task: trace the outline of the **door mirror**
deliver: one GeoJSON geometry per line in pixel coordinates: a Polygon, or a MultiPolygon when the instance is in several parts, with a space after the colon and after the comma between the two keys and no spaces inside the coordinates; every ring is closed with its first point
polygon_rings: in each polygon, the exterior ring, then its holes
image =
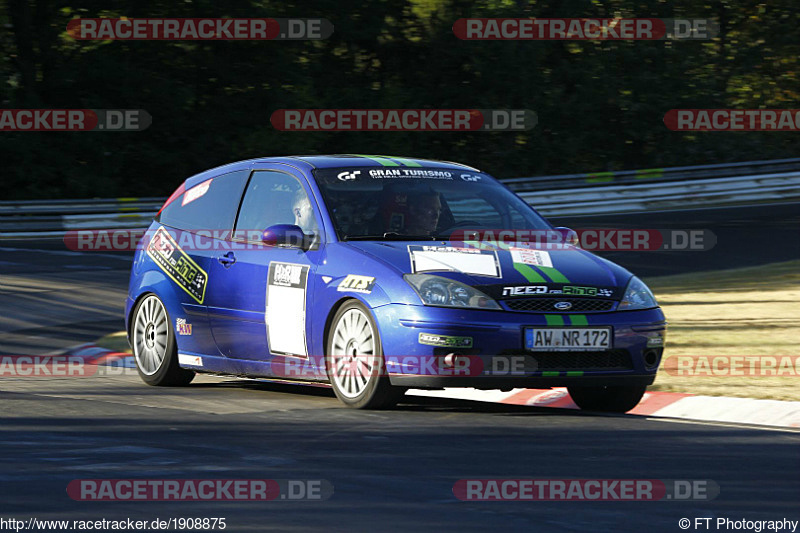
{"type": "Polygon", "coordinates": [[[289,248],[297,248],[305,250],[309,249],[309,244],[308,239],[300,227],[292,224],[278,224],[269,227],[262,232],[262,241],[265,245],[289,248]]]}
{"type": "Polygon", "coordinates": [[[560,233],[561,237],[561,242],[565,244],[574,246],[579,247],[580,243],[579,237],[576,231],[572,229],[565,227],[554,227],[555,230],[560,233]]]}

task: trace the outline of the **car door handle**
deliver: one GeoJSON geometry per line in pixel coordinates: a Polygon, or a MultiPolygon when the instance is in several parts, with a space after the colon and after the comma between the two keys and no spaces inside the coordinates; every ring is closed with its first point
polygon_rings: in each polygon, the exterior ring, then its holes
{"type": "Polygon", "coordinates": [[[224,266],[228,268],[233,265],[236,261],[235,255],[232,251],[228,251],[225,255],[218,257],[218,261],[224,266]]]}

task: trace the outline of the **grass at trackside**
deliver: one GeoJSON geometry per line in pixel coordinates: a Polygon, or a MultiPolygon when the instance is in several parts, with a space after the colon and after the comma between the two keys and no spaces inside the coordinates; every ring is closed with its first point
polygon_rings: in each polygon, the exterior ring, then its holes
{"type": "MultiPolygon", "coordinates": [[[[800,356],[800,260],[749,268],[686,274],[646,279],[662,307],[669,323],[665,356],[689,355],[800,356]]],[[[762,377],[736,376],[693,377],[668,375],[662,368],[651,390],[686,392],[697,394],[800,401],[800,377],[762,377]]],[[[131,353],[123,331],[100,338],[95,344],[115,351],[131,353]]]]}
{"type": "MultiPolygon", "coordinates": [[[[666,343],[665,357],[684,355],[800,356],[800,261],[791,261],[755,267],[653,278],[645,280],[653,290],[669,322],[666,343]]],[[[800,401],[800,377],[722,376],[703,377],[668,375],[662,365],[655,383],[649,390],[689,392],[696,394],[800,401]]]]}

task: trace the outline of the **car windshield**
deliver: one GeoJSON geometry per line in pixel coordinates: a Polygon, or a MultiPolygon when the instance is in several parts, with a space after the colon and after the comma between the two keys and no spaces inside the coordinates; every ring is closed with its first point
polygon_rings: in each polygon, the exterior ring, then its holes
{"type": "Polygon", "coordinates": [[[365,167],[340,167],[315,170],[315,177],[340,240],[429,240],[447,238],[455,231],[472,229],[539,230],[551,229],[550,225],[527,204],[488,175],[476,171],[418,167],[409,168],[365,167]]]}

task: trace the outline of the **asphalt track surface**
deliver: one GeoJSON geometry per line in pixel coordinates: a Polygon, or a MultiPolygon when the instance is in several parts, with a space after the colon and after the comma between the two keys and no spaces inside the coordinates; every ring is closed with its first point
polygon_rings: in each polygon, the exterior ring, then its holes
{"type": "MultiPolygon", "coordinates": [[[[226,517],[227,531],[300,530],[370,531],[531,529],[538,531],[680,531],[678,520],[708,517],[755,520],[800,519],[800,434],[794,432],[616,416],[542,408],[493,405],[465,401],[411,398],[393,411],[367,412],[344,409],[327,389],[202,376],[186,389],[164,389],[145,386],[133,372],[87,377],[0,377],[0,518],[81,520],[120,519],[148,520],[181,517],[226,517]],[[326,501],[218,502],[88,502],[69,499],[65,488],[72,479],[124,479],[325,479],[333,485],[334,495],[326,501]],[[456,480],[474,478],[714,480],[720,487],[719,497],[710,501],[461,502],[451,491],[456,480]]],[[[0,354],[50,354],[122,328],[122,304],[128,280],[129,258],[112,254],[70,254],[54,241],[0,241],[0,354]]],[[[709,228],[719,236],[716,249],[687,258],[670,251],[668,267],[651,252],[616,260],[642,275],[745,266],[799,258],[797,205],[684,215],[688,218],[618,217],[616,227],[709,228]]],[[[591,227],[560,219],[574,227],[591,227]]]]}

